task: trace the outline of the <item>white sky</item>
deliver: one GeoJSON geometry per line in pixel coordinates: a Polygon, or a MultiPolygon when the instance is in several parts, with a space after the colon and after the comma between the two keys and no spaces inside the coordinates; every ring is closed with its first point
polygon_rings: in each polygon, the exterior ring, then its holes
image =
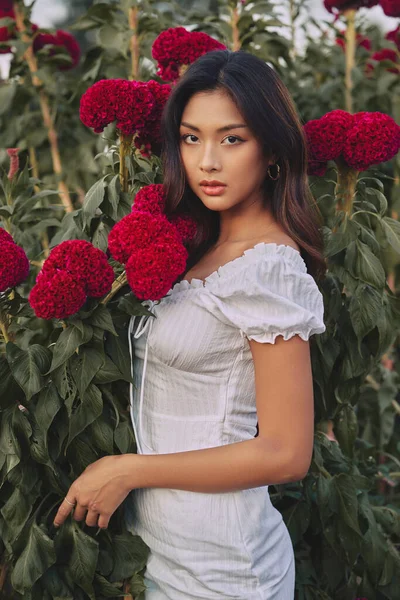
{"type": "MultiPolygon", "coordinates": [[[[32,21],[42,27],[51,28],[56,20],[62,19],[66,13],[65,4],[62,0],[36,0],[32,16],[32,21]]],[[[379,5],[369,9],[362,9],[358,12],[366,21],[370,21],[381,26],[384,32],[392,30],[396,28],[398,21],[397,19],[388,17],[384,14],[382,9],[379,5]]],[[[334,17],[327,12],[323,5],[323,0],[309,0],[310,11],[315,19],[320,19],[333,21],[334,17]]],[[[0,76],[6,78],[8,74],[9,66],[11,55],[0,55],[0,76]]],[[[297,43],[301,48],[303,41],[300,30],[297,40],[297,43]]]]}

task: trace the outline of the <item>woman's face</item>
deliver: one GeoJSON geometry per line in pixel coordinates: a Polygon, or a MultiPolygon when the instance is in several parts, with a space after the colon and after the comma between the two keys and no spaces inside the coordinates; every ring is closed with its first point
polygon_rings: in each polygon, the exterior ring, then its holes
{"type": "Polygon", "coordinates": [[[266,175],[267,166],[271,163],[263,155],[261,145],[247,126],[241,114],[232,100],[225,92],[216,90],[209,92],[200,92],[193,95],[186,105],[182,115],[180,130],[180,150],[188,185],[208,209],[222,211],[236,208],[242,209],[251,204],[262,201],[261,187],[266,175]],[[216,189],[214,195],[208,195],[205,187],[201,185],[202,180],[210,181],[216,180],[225,185],[221,190],[216,189]]]}

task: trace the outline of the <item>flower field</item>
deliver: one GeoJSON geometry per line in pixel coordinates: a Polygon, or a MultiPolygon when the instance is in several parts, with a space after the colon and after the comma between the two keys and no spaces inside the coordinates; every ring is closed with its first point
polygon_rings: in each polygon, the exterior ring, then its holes
{"type": "Polygon", "coordinates": [[[270,486],[271,500],[282,515],[290,533],[296,557],[296,600],[398,600],[400,585],[400,157],[400,24],[385,32],[366,17],[373,6],[392,19],[400,19],[400,0],[321,0],[327,18],[316,21],[303,0],[285,0],[282,6],[267,0],[177,0],[173,2],[122,0],[92,2],[68,31],[44,29],[32,21],[32,7],[20,0],[0,0],[0,53],[10,57],[10,72],[0,85],[0,600],[98,600],[121,597],[143,600],[147,545],[126,529],[123,505],[112,517],[108,529],[98,530],[70,518],[56,531],[51,522],[71,483],[92,463],[106,455],[137,452],[129,414],[129,385],[132,381],[127,332],[131,315],[152,315],[142,301],[162,299],[184,272],[192,249],[209,234],[179,203],[171,204],[163,178],[163,111],[172,90],[195,60],[208,52],[245,51],[260,57],[278,72],[296,103],[306,139],[309,183],[320,215],[327,271],[319,284],[324,299],[326,331],[310,341],[314,381],[315,415],[314,455],[308,475],[300,482],[270,486]]]}

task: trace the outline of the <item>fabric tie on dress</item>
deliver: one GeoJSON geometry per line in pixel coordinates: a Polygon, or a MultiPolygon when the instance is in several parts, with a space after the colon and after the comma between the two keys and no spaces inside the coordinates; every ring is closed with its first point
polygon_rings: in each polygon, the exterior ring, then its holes
{"type": "MultiPolygon", "coordinates": [[[[136,426],[133,414],[133,383],[130,384],[130,413],[138,451],[141,455],[143,452],[141,442],[139,438],[138,432],[142,432],[142,415],[144,398],[144,385],[148,355],[148,339],[152,329],[154,317],[143,315],[140,319],[137,329],[133,337],[137,339],[148,330],[148,336],[146,340],[145,353],[142,376],[139,408],[138,429],[136,426]]],[[[132,316],[129,324],[128,333],[129,348],[131,357],[131,368],[132,380],[134,376],[132,342],[132,335],[136,316],[132,316]]],[[[156,303],[156,301],[146,300],[140,303],[151,311],[156,303]]],[[[144,440],[144,434],[142,433],[142,442],[147,448],[154,452],[154,449],[149,446],[144,440]]]]}

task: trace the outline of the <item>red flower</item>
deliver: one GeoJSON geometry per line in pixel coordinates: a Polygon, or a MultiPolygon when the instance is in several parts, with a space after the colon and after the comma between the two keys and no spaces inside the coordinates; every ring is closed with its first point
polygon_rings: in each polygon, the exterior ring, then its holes
{"type": "Polygon", "coordinates": [[[388,115],[378,112],[364,112],[353,114],[353,124],[351,128],[347,133],[343,149],[343,156],[349,166],[357,170],[362,171],[368,169],[371,165],[386,162],[396,155],[400,147],[400,126],[388,115]]]}
{"type": "MultiPolygon", "coordinates": [[[[16,28],[15,23],[12,25],[0,27],[0,42],[6,42],[15,38],[16,28]]],[[[3,8],[3,4],[1,4],[0,13],[0,19],[7,18],[15,19],[15,15],[11,3],[11,7],[9,9],[3,8]]],[[[11,46],[4,46],[0,48],[0,54],[6,54],[11,52],[11,46]]],[[[4,3],[5,5],[8,3],[4,3]]]]}
{"type": "Polygon", "coordinates": [[[179,68],[182,65],[188,65],[194,62],[198,58],[209,51],[221,49],[226,49],[225,45],[203,32],[190,32],[181,26],[164,30],[155,40],[152,47],[152,55],[154,59],[158,61],[158,68],[157,73],[164,81],[175,81],[180,77],[179,68]]]}
{"type": "Polygon", "coordinates": [[[13,8],[13,0],[0,0],[0,10],[7,11],[11,11],[13,8]]]}
{"type": "Polygon", "coordinates": [[[12,237],[4,228],[0,227],[0,247],[2,243],[2,242],[13,243],[14,243],[14,241],[12,237]]]}
{"type": "Polygon", "coordinates": [[[10,288],[13,288],[23,282],[27,277],[29,273],[29,261],[23,249],[15,243],[9,234],[2,229],[0,229],[1,234],[0,237],[0,293],[10,288]]]}
{"type": "Polygon", "coordinates": [[[197,228],[196,222],[189,216],[185,215],[178,215],[173,217],[169,220],[176,228],[179,235],[183,244],[192,240],[196,234],[197,228]]]}
{"type": "Polygon", "coordinates": [[[347,133],[352,124],[352,115],[345,111],[338,109],[328,113],[321,118],[307,122],[304,127],[307,139],[311,159],[318,162],[325,162],[336,158],[342,153],[344,141],[347,133]]]}
{"type": "Polygon", "coordinates": [[[391,31],[386,34],[385,39],[389,40],[394,42],[399,50],[400,50],[400,24],[396,29],[391,31]]]}
{"type": "Polygon", "coordinates": [[[337,9],[338,12],[342,12],[349,9],[370,8],[378,4],[380,0],[324,0],[324,6],[330,13],[334,13],[333,8],[337,9]]]}
{"type": "Polygon", "coordinates": [[[141,150],[142,155],[149,156],[153,146],[161,144],[160,126],[162,113],[167,100],[171,92],[171,86],[168,84],[161,84],[153,80],[151,80],[146,83],[147,88],[153,96],[154,100],[154,105],[152,110],[147,119],[145,128],[143,129],[135,139],[135,146],[140,150],[144,145],[144,150],[141,150]]]}
{"type": "MultiPolygon", "coordinates": [[[[396,51],[388,48],[383,49],[375,52],[370,56],[370,60],[374,60],[380,62],[386,60],[391,61],[394,63],[398,64],[398,56],[396,51]]],[[[389,67],[385,70],[398,74],[399,74],[400,70],[400,66],[394,67],[389,67]]],[[[368,61],[366,64],[366,69],[367,73],[371,72],[374,68],[374,64],[368,61]]]]}
{"type": "Polygon", "coordinates": [[[143,187],[136,195],[132,207],[132,211],[141,211],[150,213],[154,215],[159,215],[163,213],[165,208],[165,197],[163,184],[151,184],[143,187]]]}
{"type": "Polygon", "coordinates": [[[112,229],[109,234],[108,243],[109,249],[114,259],[124,264],[127,263],[131,255],[135,252],[146,248],[154,244],[156,240],[161,238],[166,241],[173,243],[179,241],[179,236],[175,228],[167,219],[164,215],[154,215],[150,213],[136,210],[121,219],[112,229]]]}
{"type": "Polygon", "coordinates": [[[110,291],[114,278],[114,271],[108,262],[106,254],[99,249],[94,247],[91,243],[84,240],[70,240],[63,242],[54,248],[43,265],[41,274],[51,278],[60,271],[65,271],[72,275],[74,279],[80,282],[84,291],[88,296],[96,298],[101,297],[110,291]]]}
{"type": "Polygon", "coordinates": [[[146,248],[138,250],[131,255],[126,265],[126,273],[128,282],[132,290],[138,299],[160,300],[170,289],[177,276],[184,271],[188,257],[188,253],[184,246],[178,241],[174,242],[161,238],[146,248]]]}
{"type": "Polygon", "coordinates": [[[107,125],[115,121],[118,129],[124,134],[128,136],[141,131],[146,127],[147,121],[152,112],[155,102],[154,97],[146,83],[119,79],[111,79],[109,80],[100,80],[92,86],[83,94],[80,104],[80,118],[85,125],[94,129],[95,133],[101,133],[107,125]]]}
{"type": "Polygon", "coordinates": [[[29,295],[29,302],[38,317],[46,319],[56,318],[61,319],[65,318],[77,313],[82,307],[86,300],[86,296],[83,285],[69,272],[60,270],[51,276],[43,274],[38,275],[36,284],[32,289],[29,295]]]}
{"type": "MultiPolygon", "coordinates": [[[[358,47],[363,47],[370,52],[371,48],[371,40],[365,36],[360,33],[356,33],[356,42],[358,47]]],[[[336,39],[336,44],[340,46],[344,51],[345,49],[346,44],[345,37],[345,31],[341,31],[339,36],[336,39]]]]}
{"type": "Polygon", "coordinates": [[[33,52],[37,52],[46,46],[53,46],[49,51],[50,56],[55,55],[55,48],[64,48],[70,56],[72,63],[58,66],[60,70],[68,70],[77,66],[79,62],[81,52],[79,45],[73,35],[68,32],[61,30],[57,30],[55,34],[45,33],[40,33],[35,36],[33,43],[33,52]]]}
{"type": "Polygon", "coordinates": [[[380,0],[380,4],[382,8],[385,15],[392,17],[400,17],[400,5],[399,0],[380,0]]]}
{"type": "Polygon", "coordinates": [[[308,169],[307,171],[308,175],[319,176],[324,176],[327,170],[327,162],[324,162],[318,161],[312,158],[309,158],[308,163],[308,169]]]}

